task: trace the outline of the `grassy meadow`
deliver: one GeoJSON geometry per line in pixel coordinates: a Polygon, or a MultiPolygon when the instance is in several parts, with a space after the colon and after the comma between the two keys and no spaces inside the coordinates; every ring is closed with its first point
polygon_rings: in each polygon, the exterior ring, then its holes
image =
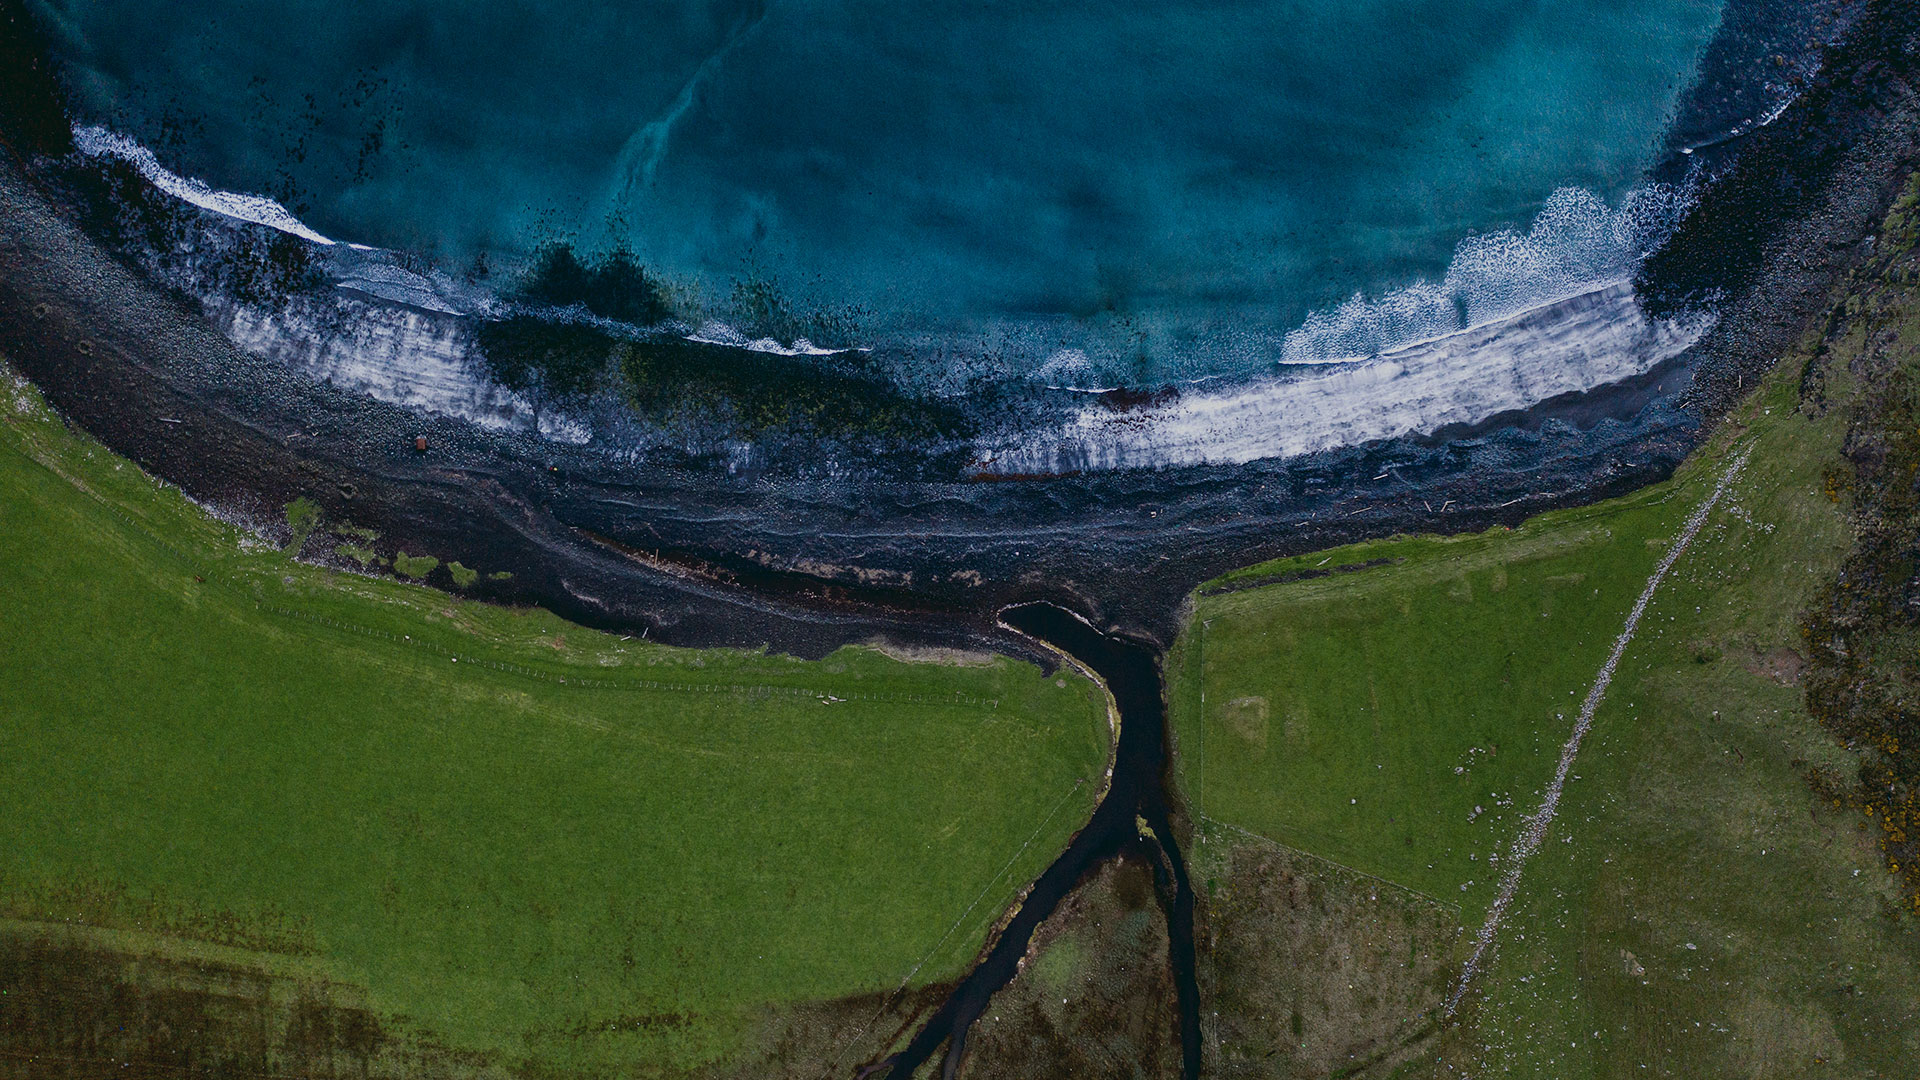
{"type": "Polygon", "coordinates": [[[1542,1078],[1908,1076],[1920,1061],[1920,924],[1877,848],[1869,817],[1820,793],[1849,787],[1859,763],[1808,715],[1799,679],[1803,642],[1798,621],[1820,585],[1831,578],[1849,541],[1844,512],[1823,491],[1824,466],[1839,455],[1845,415],[1811,418],[1797,409],[1797,365],[1788,364],[1702,462],[1717,469],[1735,444],[1754,446],[1750,465],[1661,587],[1582,748],[1547,843],[1533,860],[1501,934],[1499,950],[1436,1058],[1480,1071],[1542,1078]]]}
{"type": "Polygon", "coordinates": [[[1427,894],[1477,918],[1496,889],[1488,857],[1506,844],[1551,772],[1578,706],[1665,545],[1714,476],[1697,469],[1684,478],[1607,504],[1544,515],[1515,529],[1452,537],[1395,538],[1251,567],[1202,590],[1193,620],[1169,661],[1169,693],[1180,752],[1181,786],[1197,812],[1427,894]],[[1247,589],[1246,583],[1292,576],[1295,580],[1247,589]]]}
{"type": "MultiPolygon", "coordinates": [[[[1881,848],[1885,828],[1848,795],[1875,750],[1846,748],[1809,716],[1800,677],[1808,650],[1802,623],[1853,542],[1845,493],[1833,483],[1857,403],[1890,365],[1920,375],[1920,304],[1910,266],[1896,263],[1884,282],[1854,281],[1831,323],[1780,366],[1670,481],[1622,498],[1475,535],[1390,538],[1241,570],[1204,587],[1168,666],[1178,785],[1196,817],[1196,867],[1272,842],[1329,863],[1349,881],[1376,877],[1458,908],[1463,935],[1479,928],[1521,820],[1536,809],[1580,704],[1667,543],[1741,452],[1749,462],[1657,592],[1596,716],[1542,850],[1530,861],[1493,955],[1458,1015],[1443,1024],[1407,1022],[1411,1047],[1372,1046],[1368,1077],[1908,1077],[1920,1062],[1920,920],[1881,848]]],[[[1242,1043],[1208,1051],[1232,1075],[1285,1075],[1301,1037],[1297,1011],[1291,1036],[1267,1015],[1214,1022],[1242,1043]]],[[[1218,989],[1216,1002],[1337,999],[1342,991],[1279,961],[1218,989]]],[[[1429,988],[1428,1020],[1440,1020],[1440,995],[1429,988]]],[[[1362,973],[1392,985],[1397,966],[1362,973]]]]}
{"type": "Polygon", "coordinates": [[[149,940],[296,956],[331,979],[362,986],[380,1016],[507,1068],[652,1075],[711,1066],[738,1052],[766,1008],[925,984],[962,972],[992,922],[1088,815],[1109,750],[1103,699],[1087,681],[999,659],[966,664],[903,663],[868,648],[847,648],[818,663],[746,652],[678,650],[585,630],[542,612],[496,609],[416,586],[302,564],[249,532],[222,522],[57,420],[22,381],[0,378],[0,916],[22,923],[96,927],[149,940]]]}

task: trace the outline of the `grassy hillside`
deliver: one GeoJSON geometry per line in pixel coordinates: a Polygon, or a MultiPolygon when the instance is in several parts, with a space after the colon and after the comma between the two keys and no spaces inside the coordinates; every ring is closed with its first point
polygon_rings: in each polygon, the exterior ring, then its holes
{"type": "Polygon", "coordinates": [[[1495,878],[1486,861],[1510,836],[1553,765],[1584,691],[1609,649],[1624,616],[1701,485],[1687,481],[1648,489],[1622,502],[1543,516],[1509,532],[1364,544],[1256,568],[1261,576],[1282,578],[1314,570],[1336,572],[1281,584],[1200,596],[1194,620],[1170,664],[1183,788],[1200,815],[1240,826],[1453,903],[1474,919],[1492,896],[1495,878]]]}
{"type": "MultiPolygon", "coordinates": [[[[1896,211],[1875,261],[1850,283],[1829,319],[1666,485],[1477,536],[1398,538],[1246,569],[1205,588],[1169,666],[1180,785],[1198,816],[1196,864],[1204,872],[1274,843],[1335,864],[1325,871],[1347,883],[1380,879],[1458,906],[1462,933],[1478,929],[1523,816],[1534,813],[1580,705],[1666,544],[1742,452],[1749,462],[1654,597],[1575,763],[1557,815],[1460,1015],[1440,1025],[1441,987],[1427,983],[1425,1017],[1404,1016],[1398,1046],[1380,1042],[1331,1054],[1300,1009],[1374,979],[1387,997],[1421,965],[1385,957],[1367,971],[1335,970],[1340,986],[1319,986],[1278,958],[1266,966],[1202,957],[1217,994],[1209,1061],[1219,1075],[1324,1075],[1329,1063],[1379,1076],[1506,1075],[1523,1077],[1908,1076],[1920,1061],[1920,923],[1899,863],[1907,838],[1888,810],[1908,797],[1892,723],[1869,724],[1859,712],[1880,699],[1863,692],[1846,728],[1809,712],[1800,681],[1808,660],[1835,650],[1802,629],[1852,617],[1834,599],[1870,587],[1898,602],[1913,564],[1877,549],[1874,578],[1840,573],[1863,519],[1847,506],[1848,462],[1895,460],[1874,448],[1913,441],[1873,419],[1916,415],[1883,402],[1920,376],[1920,313],[1910,195],[1896,211]]],[[[1232,925],[1248,907],[1216,876],[1214,917],[1232,925]]],[[[1877,670],[1913,669],[1909,649],[1877,660],[1877,670]]],[[[1247,937],[1258,929],[1224,924],[1214,938],[1247,937]]]]}
{"type": "Polygon", "coordinates": [[[30,923],[101,926],[184,956],[191,942],[295,957],[333,981],[363,986],[373,1014],[507,1067],[649,1074],[711,1064],[739,1051],[767,1008],[935,982],[963,970],[991,922],[1088,814],[1108,750],[1104,705],[1088,682],[997,659],[973,666],[901,663],[868,649],[847,649],[815,664],[751,653],[676,650],[583,630],[542,613],[489,608],[425,589],[312,567],[207,514],[54,419],[10,374],[0,381],[0,885],[0,914],[30,923]]]}

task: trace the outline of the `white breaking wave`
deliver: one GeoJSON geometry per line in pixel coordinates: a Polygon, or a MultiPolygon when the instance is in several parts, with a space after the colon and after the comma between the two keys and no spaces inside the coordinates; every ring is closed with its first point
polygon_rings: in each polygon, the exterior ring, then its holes
{"type": "Polygon", "coordinates": [[[1636,189],[1617,209],[1585,189],[1562,188],[1549,198],[1526,232],[1503,231],[1470,238],[1458,245],[1445,276],[1438,282],[1422,281],[1372,299],[1358,294],[1335,309],[1314,313],[1285,337],[1278,361],[1287,364],[1351,362],[1458,334],[1630,279],[1636,264],[1669,232],[1689,204],[1689,193],[1663,184],[1636,189]]]}
{"type": "MultiPolygon", "coordinates": [[[[401,267],[369,260],[343,267],[334,284],[337,288],[350,289],[378,298],[435,312],[454,315],[467,314],[473,305],[463,302],[441,283],[428,276],[401,267]]],[[[352,245],[358,252],[375,252],[379,250],[359,245],[352,245]]]]}
{"type": "Polygon", "coordinates": [[[150,150],[133,139],[99,126],[77,126],[73,131],[76,147],[90,156],[107,156],[126,161],[159,190],[196,206],[235,219],[265,226],[323,245],[332,246],[335,242],[308,227],[276,201],[266,197],[218,190],[195,178],[183,177],[166,169],[150,150]]]}
{"type": "Polygon", "coordinates": [[[249,305],[234,304],[215,307],[211,313],[226,336],[242,349],[281,362],[311,378],[393,404],[465,420],[493,430],[532,429],[555,441],[583,444],[591,440],[591,430],[581,422],[549,410],[538,410],[527,398],[492,382],[481,373],[472,355],[470,337],[459,320],[424,311],[378,305],[356,305],[348,314],[349,330],[328,330],[318,321],[289,311],[272,311],[249,305]]]}
{"type": "MultiPolygon", "coordinates": [[[[279,361],[308,376],[389,403],[466,420],[491,429],[533,429],[560,442],[585,443],[592,432],[577,420],[537,408],[524,396],[493,383],[476,364],[469,331],[458,317],[473,305],[442,275],[427,276],[380,260],[381,249],[351,243],[352,256],[336,261],[336,287],[357,291],[388,303],[344,303],[326,310],[324,319],[302,309],[273,310],[202,295],[209,314],[227,337],[243,350],[279,361]]],[[[130,138],[96,125],[74,128],[75,145],[85,154],[125,159],[161,192],[226,217],[273,228],[316,244],[336,245],[268,198],[216,190],[198,179],[182,177],[164,168],[150,150],[130,138]]]]}
{"type": "MultiPolygon", "coordinates": [[[[1528,230],[1473,237],[1460,244],[1444,277],[1314,314],[1284,337],[1262,335],[1269,358],[1291,372],[1203,390],[1212,377],[1188,383],[1181,397],[1119,412],[1091,402],[1053,432],[1011,444],[980,446],[983,469],[1028,473],[1245,462],[1298,455],[1475,421],[1641,374],[1692,345],[1710,323],[1648,320],[1628,284],[1635,265],[1667,234],[1691,200],[1683,189],[1650,184],[1614,207],[1584,189],[1562,189],[1549,198],[1528,230]]],[[[355,244],[336,248],[365,254],[335,259],[336,285],[421,311],[355,305],[324,321],[208,299],[230,337],[244,349],[277,358],[316,378],[384,400],[499,428],[533,428],[550,438],[585,443],[592,433],[583,423],[548,412],[488,379],[457,316],[495,310],[487,299],[435,272],[423,275],[387,261],[378,250],[355,244]]],[[[267,197],[222,191],[165,169],[146,146],[102,126],[75,126],[76,145],[86,154],[127,160],[159,191],[228,218],[263,225],[320,245],[336,245],[267,197]]],[[[790,356],[827,355],[840,350],[749,337],[722,322],[707,322],[686,340],[790,356]]],[[[1100,365],[1080,348],[1057,347],[1032,377],[1053,385],[1099,379],[1100,365]]],[[[598,318],[586,320],[614,332],[629,328],[598,318]]]]}
{"type": "MultiPolygon", "coordinates": [[[[696,332],[686,335],[683,339],[691,342],[740,348],[749,351],[786,356],[826,356],[849,351],[870,352],[870,347],[856,347],[835,349],[816,346],[807,338],[798,338],[789,345],[772,338],[751,339],[730,325],[716,321],[707,321],[696,332]]],[[[644,329],[637,327],[625,327],[634,330],[644,329]]],[[[623,327],[627,324],[613,324],[623,327]]]]}
{"type": "Polygon", "coordinates": [[[1590,390],[1643,373],[1690,346],[1710,325],[1709,321],[1654,321],[1641,312],[1630,286],[1622,282],[1511,318],[1366,360],[1258,380],[1213,392],[1185,392],[1176,400],[1119,411],[1095,402],[1080,408],[1060,430],[1015,444],[985,448],[982,466],[996,472],[1056,473],[1076,470],[1242,463],[1263,458],[1282,458],[1403,435],[1428,433],[1450,424],[1478,422],[1501,412],[1528,408],[1560,394],[1590,390]]]}

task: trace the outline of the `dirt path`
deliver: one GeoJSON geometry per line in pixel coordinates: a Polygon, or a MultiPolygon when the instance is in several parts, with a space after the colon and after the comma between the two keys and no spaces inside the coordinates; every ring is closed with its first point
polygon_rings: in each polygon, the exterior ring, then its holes
{"type": "Polygon", "coordinates": [[[1526,861],[1538,851],[1557,813],[1558,805],[1571,767],[1622,658],[1661,582],[1685,551],[1746,464],[1750,450],[1743,450],[1737,455],[1707,498],[1695,509],[1645,585],[1583,703],[1572,730],[1559,756],[1556,771],[1538,809],[1528,820],[1514,846],[1497,895],[1476,938],[1475,947],[1446,1003],[1446,1016],[1455,1014],[1474,978],[1489,957],[1507,909],[1518,890],[1526,861]]]}

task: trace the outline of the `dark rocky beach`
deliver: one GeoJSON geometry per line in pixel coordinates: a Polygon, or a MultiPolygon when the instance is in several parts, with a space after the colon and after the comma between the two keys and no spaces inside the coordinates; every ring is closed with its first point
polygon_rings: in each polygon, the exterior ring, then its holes
{"type": "MultiPolygon", "coordinates": [[[[219,332],[195,298],[153,281],[78,225],[79,208],[48,176],[47,162],[69,151],[67,118],[19,0],[0,0],[0,58],[26,74],[6,83],[0,110],[0,352],[73,423],[220,513],[272,532],[293,499],[311,499],[328,521],[379,532],[385,545],[512,574],[474,583],[473,594],[499,603],[540,605],[581,623],[678,645],[762,648],[814,658],[855,642],[998,651],[1051,666],[1058,658],[1000,621],[1006,607],[1041,600],[1072,611],[1149,658],[1174,641],[1191,590],[1228,569],[1355,540],[1399,533],[1476,531],[1629,491],[1665,479],[1790,344],[1819,329],[1834,280],[1869,253],[1867,237],[1920,157],[1920,12],[1908,3],[1872,2],[1800,97],[1774,121],[1740,136],[1727,165],[1634,284],[1655,311],[1712,303],[1719,321],[1695,346],[1642,376],[1463,426],[1283,460],[1041,476],[903,476],[896,470],[731,469],[715,462],[635,463],[593,444],[575,445],[416,412],[306,378],[279,361],[244,352],[219,332]]],[[[1133,817],[1171,834],[1187,828],[1164,783],[1165,740],[1142,740],[1124,798],[1078,840],[1080,861],[1054,879],[999,962],[1002,983],[1051,906],[1116,851],[1148,852],[1133,817]]],[[[956,1045],[995,987],[974,980],[943,1011],[956,1045]]],[[[1170,912],[1191,901],[1183,867],[1159,889],[1170,912]]],[[[1191,986],[1192,920],[1184,919],[1182,983],[1191,986]]],[[[1189,1032],[1187,1069],[1198,1068],[1198,1036],[1189,1032]]],[[[915,1063],[935,1050],[915,1043],[915,1063]]]]}
{"type": "Polygon", "coordinates": [[[1693,301],[1712,283],[1723,289],[1718,324],[1697,345],[1646,375],[1473,425],[1282,460],[1043,477],[909,479],[850,471],[827,480],[773,469],[736,471],[698,463],[634,467],[601,451],[419,414],[305,379],[224,340],[191,299],[148,281],[77,227],[59,196],[36,182],[32,161],[62,148],[56,105],[17,87],[0,201],[0,339],[15,363],[77,424],[201,500],[264,523],[295,497],[313,498],[330,519],[374,529],[407,549],[512,569],[512,581],[481,584],[490,600],[542,604],[581,622],[689,645],[762,646],[811,656],[876,635],[909,643],[1025,649],[993,628],[993,612],[1012,602],[1045,599],[1079,610],[1102,625],[1164,645],[1176,631],[1181,600],[1196,584],[1232,567],[1357,539],[1401,532],[1474,530],[1629,490],[1666,477],[1746,384],[1811,322],[1835,275],[1849,266],[1916,155],[1915,14],[1903,4],[1873,4],[1809,89],[1779,119],[1747,136],[1738,158],[1641,272],[1640,295],[1671,306],[1693,301]]]}

